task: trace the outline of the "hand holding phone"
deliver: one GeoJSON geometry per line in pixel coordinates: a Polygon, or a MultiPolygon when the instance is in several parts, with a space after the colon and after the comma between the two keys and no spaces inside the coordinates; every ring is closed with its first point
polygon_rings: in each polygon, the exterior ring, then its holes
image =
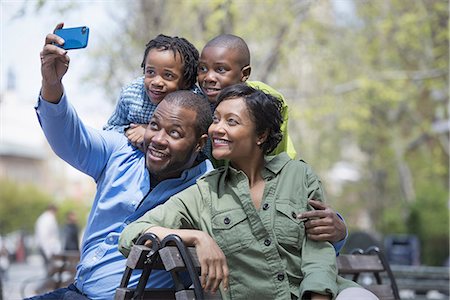
{"type": "Polygon", "coordinates": [[[81,27],[67,28],[57,29],[54,33],[64,39],[65,43],[62,45],[57,45],[65,50],[85,48],[88,45],[89,29],[86,25],[81,27]]]}

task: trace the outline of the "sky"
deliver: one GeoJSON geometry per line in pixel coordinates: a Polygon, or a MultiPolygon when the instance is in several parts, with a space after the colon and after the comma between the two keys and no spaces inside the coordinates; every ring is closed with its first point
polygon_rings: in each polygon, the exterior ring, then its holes
{"type": "MultiPolygon", "coordinates": [[[[0,93],[1,97],[0,108],[0,151],[11,151],[28,155],[46,155],[47,143],[37,120],[34,108],[39,92],[41,82],[40,63],[40,52],[43,47],[46,35],[52,32],[58,22],[64,22],[66,27],[88,26],[90,30],[89,43],[86,49],[71,50],[69,54],[71,61],[70,67],[63,80],[69,100],[75,107],[80,116],[86,124],[99,129],[105,124],[113,109],[112,101],[106,101],[101,90],[83,85],[82,79],[93,66],[89,54],[95,47],[99,47],[100,35],[109,33],[111,29],[108,23],[108,16],[106,8],[114,7],[115,0],[91,1],[59,1],[47,0],[48,5],[38,13],[33,12],[37,2],[33,0],[24,1],[20,0],[0,0],[0,39],[1,43],[0,52],[0,93]],[[80,8],[72,9],[61,13],[55,8],[68,3],[76,3],[80,8]],[[8,80],[8,73],[15,76],[15,88],[13,92],[7,92],[8,80]],[[15,17],[25,2],[25,14],[20,17],[15,17]]],[[[67,168],[66,173],[73,178],[79,178],[83,175],[65,163],[67,168]]],[[[54,155],[50,154],[53,160],[60,160],[54,155]]]]}
{"type": "MultiPolygon", "coordinates": [[[[89,43],[86,49],[70,50],[71,65],[63,80],[68,94],[81,116],[85,118],[87,123],[95,127],[103,126],[112,110],[111,104],[104,99],[100,90],[91,87],[83,86],[81,79],[91,67],[88,53],[98,46],[99,36],[109,30],[107,20],[106,7],[112,5],[115,1],[78,1],[81,8],[69,10],[63,14],[54,9],[57,4],[53,1],[48,1],[48,6],[43,8],[38,14],[33,11],[37,1],[2,0],[0,16],[1,22],[1,44],[0,57],[1,63],[0,92],[4,93],[7,87],[8,73],[14,74],[16,86],[15,91],[19,101],[35,103],[38,94],[41,81],[39,53],[42,49],[46,34],[51,33],[57,23],[64,22],[66,27],[88,26],[90,30],[89,43]],[[20,17],[14,17],[26,2],[26,13],[20,17]]],[[[59,4],[65,1],[58,1],[59,4]]]]}

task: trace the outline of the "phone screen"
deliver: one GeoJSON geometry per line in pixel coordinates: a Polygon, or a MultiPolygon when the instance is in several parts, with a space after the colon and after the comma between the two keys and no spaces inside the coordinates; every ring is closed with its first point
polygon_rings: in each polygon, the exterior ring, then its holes
{"type": "Polygon", "coordinates": [[[83,27],[65,28],[59,29],[55,31],[55,34],[59,36],[65,40],[65,43],[61,47],[67,50],[84,48],[88,45],[89,29],[87,26],[81,26],[83,27]]]}

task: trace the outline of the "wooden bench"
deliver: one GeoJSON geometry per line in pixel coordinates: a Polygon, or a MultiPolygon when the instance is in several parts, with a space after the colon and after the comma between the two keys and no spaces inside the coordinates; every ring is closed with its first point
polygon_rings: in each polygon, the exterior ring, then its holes
{"type": "Polygon", "coordinates": [[[23,282],[21,290],[22,296],[25,299],[31,291],[27,291],[32,288],[33,290],[33,294],[42,294],[59,288],[68,286],[71,283],[73,283],[76,272],[76,267],[80,259],[80,255],[79,251],[66,251],[59,254],[54,254],[50,259],[50,266],[47,266],[47,274],[42,278],[32,278],[23,282]]]}
{"type": "Polygon", "coordinates": [[[59,289],[57,288],[65,287],[72,283],[76,274],[76,268],[78,264],[80,259],[80,255],[79,251],[65,251],[65,252],[58,254],[53,255],[50,260],[51,264],[48,274],[48,285],[50,290],[59,289]]]}
{"type": "MultiPolygon", "coordinates": [[[[172,235],[170,242],[176,240],[177,244],[173,245],[164,240],[159,244],[156,236],[146,234],[133,246],[127,260],[127,268],[122,279],[120,286],[116,291],[115,300],[136,299],[214,299],[221,299],[219,292],[214,296],[202,293],[198,277],[200,266],[194,247],[185,247],[180,238],[172,235]],[[151,269],[164,269],[171,272],[174,279],[175,289],[170,290],[154,289],[146,289],[145,286],[150,275],[151,269]],[[186,288],[180,282],[177,273],[188,270],[193,279],[193,287],[186,288]],[[129,279],[133,270],[143,270],[137,288],[128,288],[129,279]],[[152,248],[141,245],[148,239],[152,240],[152,248]]],[[[388,264],[377,248],[373,247],[364,252],[360,251],[353,254],[338,255],[337,260],[338,269],[340,274],[357,282],[369,275],[373,277],[372,282],[368,285],[361,282],[364,287],[370,290],[382,300],[393,300],[400,299],[396,283],[388,264]]]]}
{"type": "Polygon", "coordinates": [[[175,299],[179,300],[198,299],[205,299],[210,300],[221,299],[219,291],[214,295],[208,294],[204,294],[199,280],[200,266],[194,247],[186,247],[178,236],[174,235],[168,235],[160,244],[157,237],[152,234],[143,234],[138,240],[131,250],[126,263],[126,268],[119,287],[116,291],[114,300],[137,299],[175,299]],[[159,270],[163,269],[171,273],[175,287],[172,289],[151,289],[145,288],[148,279],[153,269],[159,270]],[[135,270],[143,270],[140,279],[136,288],[127,288],[131,274],[135,270]],[[190,287],[185,287],[181,279],[180,272],[187,271],[193,283],[190,287]],[[152,248],[142,245],[146,240],[152,240],[152,248]]]}
{"type": "Polygon", "coordinates": [[[371,291],[381,299],[379,300],[395,300],[400,299],[399,292],[395,278],[385,257],[377,247],[371,247],[364,251],[361,249],[356,249],[350,254],[342,254],[337,257],[338,272],[341,276],[346,277],[358,283],[365,288],[371,291]]]}
{"type": "Polygon", "coordinates": [[[436,291],[444,295],[449,296],[450,292],[449,284],[450,280],[449,271],[449,267],[423,266],[391,265],[393,275],[396,279],[397,284],[400,291],[412,292],[414,299],[427,299],[426,294],[431,291],[436,291]]]}

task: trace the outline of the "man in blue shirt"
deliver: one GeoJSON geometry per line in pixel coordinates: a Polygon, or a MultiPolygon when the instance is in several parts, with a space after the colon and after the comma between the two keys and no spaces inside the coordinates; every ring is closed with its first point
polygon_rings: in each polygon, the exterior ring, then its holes
{"type": "MultiPolygon", "coordinates": [[[[97,191],[87,223],[82,243],[81,256],[74,284],[45,295],[37,296],[32,299],[113,299],[115,290],[119,285],[125,266],[126,260],[117,249],[119,235],[127,224],[135,220],[147,211],[164,202],[171,196],[191,185],[202,175],[213,168],[209,160],[201,158],[201,150],[207,139],[207,130],[211,120],[210,106],[192,91],[178,91],[168,95],[158,106],[148,125],[144,138],[145,154],[132,146],[124,135],[113,131],[101,131],[90,128],[81,121],[68,101],[61,81],[68,69],[69,61],[67,51],[57,46],[63,43],[62,38],[50,33],[46,38],[45,45],[41,53],[42,87],[36,110],[40,124],[49,143],[56,154],[77,169],[92,177],[97,182],[97,191]]],[[[149,287],[171,287],[172,281],[169,273],[153,271],[149,281],[149,287]]],[[[139,274],[133,274],[129,285],[137,285],[139,274]]],[[[62,28],[63,24],[58,24],[57,29],[62,28]]]]}

